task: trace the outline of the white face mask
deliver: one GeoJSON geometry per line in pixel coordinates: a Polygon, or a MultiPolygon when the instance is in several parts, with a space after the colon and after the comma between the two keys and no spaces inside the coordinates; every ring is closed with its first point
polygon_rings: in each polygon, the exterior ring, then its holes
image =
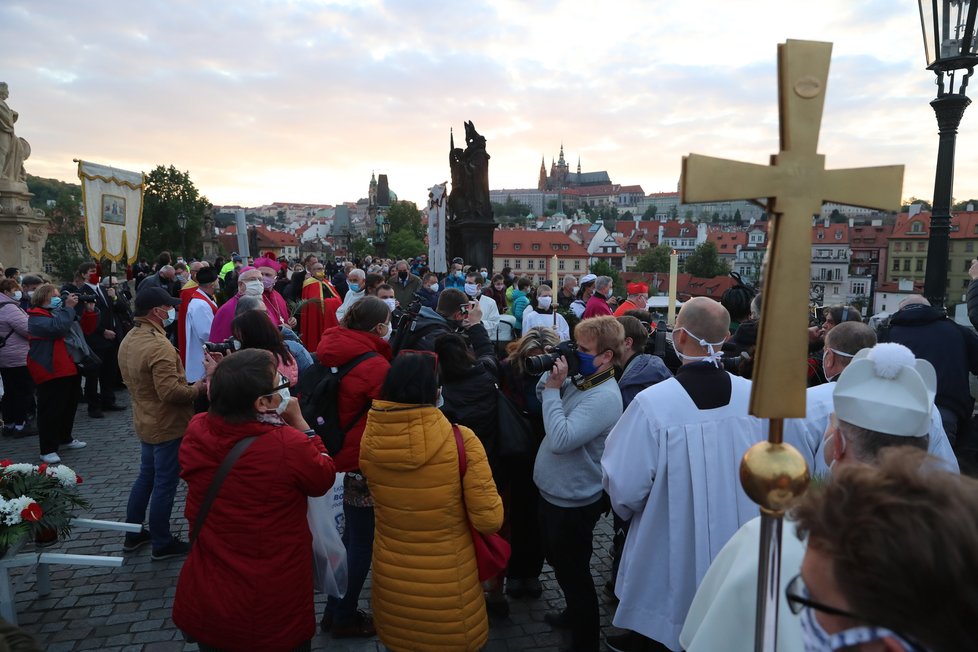
{"type": "Polygon", "coordinates": [[[252,296],[259,296],[263,293],[264,289],[264,283],[260,280],[251,280],[246,282],[245,283],[245,295],[252,296]]]}
{"type": "Polygon", "coordinates": [[[479,292],[479,288],[477,284],[471,283],[466,283],[464,286],[464,290],[467,295],[471,297],[476,297],[479,292]]]}
{"type": "Polygon", "coordinates": [[[722,368],[722,349],[723,341],[719,342],[709,343],[695,335],[686,328],[681,327],[675,330],[680,330],[684,332],[702,347],[707,348],[708,355],[704,356],[692,356],[686,355],[677,349],[675,353],[684,361],[692,362],[699,361],[706,361],[710,362],[716,366],[722,368]]]}
{"type": "Polygon", "coordinates": [[[34,294],[34,290],[29,290],[27,293],[28,298],[32,298],[34,294]]]}
{"type": "Polygon", "coordinates": [[[439,284],[437,283],[433,283],[428,286],[430,291],[435,292],[437,292],[439,288],[439,284]]]}
{"type": "Polygon", "coordinates": [[[579,291],[580,290],[579,286],[575,286],[571,288],[572,295],[573,293],[576,297],[576,295],[579,291]]]}
{"type": "Polygon", "coordinates": [[[16,301],[20,301],[22,299],[23,295],[22,291],[20,290],[16,290],[18,291],[15,291],[12,298],[16,301]]]}
{"type": "Polygon", "coordinates": [[[275,409],[275,413],[280,416],[288,409],[289,403],[292,399],[291,395],[288,388],[282,388],[276,391],[283,398],[275,409]]]}
{"type": "Polygon", "coordinates": [[[387,304],[392,313],[396,308],[396,299],[392,298],[386,298],[382,300],[387,304]]]}
{"type": "Polygon", "coordinates": [[[392,333],[392,327],[390,323],[389,322],[385,324],[386,328],[386,331],[382,338],[385,341],[389,341],[392,333]]]}
{"type": "Polygon", "coordinates": [[[167,312],[167,317],[163,321],[163,325],[164,327],[168,326],[174,322],[176,318],[176,311],[174,307],[170,307],[167,312]]]}
{"type": "Polygon", "coordinates": [[[552,296],[544,296],[542,297],[538,297],[537,301],[538,305],[541,309],[545,310],[549,309],[552,303],[552,296]]]}

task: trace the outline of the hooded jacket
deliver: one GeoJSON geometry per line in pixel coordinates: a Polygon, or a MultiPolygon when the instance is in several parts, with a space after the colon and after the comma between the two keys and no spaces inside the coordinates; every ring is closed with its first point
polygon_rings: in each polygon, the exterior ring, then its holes
{"type": "Polygon", "coordinates": [[[974,403],[969,390],[968,372],[978,374],[978,335],[948,319],[943,311],[927,305],[911,304],[901,309],[890,317],[887,340],[905,345],[919,358],[927,360],[934,366],[937,376],[936,406],[953,411],[961,421],[970,418],[974,403]]]}
{"type": "Polygon", "coordinates": [[[5,344],[0,350],[0,368],[11,368],[24,367],[27,363],[27,356],[29,347],[28,338],[28,318],[27,314],[14,299],[0,292],[0,338],[6,337],[5,344]]]}
{"type": "Polygon", "coordinates": [[[192,419],[179,452],[181,475],[188,485],[185,514],[191,529],[214,476],[226,455],[240,439],[254,435],[258,437],[234,464],[214,500],[192,550],[180,572],[173,608],[173,620],[182,631],[205,643],[229,651],[288,651],[313,637],[316,627],[313,594],[312,536],[307,521],[307,496],[323,496],[335,483],[335,468],[319,438],[311,438],[287,425],[279,426],[252,421],[234,424],[203,412],[192,419]]]}
{"type": "Polygon", "coordinates": [[[623,410],[627,408],[629,404],[638,393],[650,386],[674,376],[658,356],[643,353],[634,356],[629,360],[621,374],[618,383],[622,398],[623,410]]]}
{"type": "Polygon", "coordinates": [[[367,422],[367,410],[372,400],[379,397],[381,388],[389,370],[392,353],[388,342],[371,333],[337,326],[326,330],[318,346],[317,357],[320,363],[329,367],[339,367],[365,353],[373,351],[379,354],[361,362],[350,370],[340,383],[338,399],[340,423],[345,427],[359,415],[363,415],[346,433],[341,447],[334,459],[338,472],[356,471],[359,467],[360,442],[367,422]]]}
{"type": "MultiPolygon", "coordinates": [[[[29,350],[27,361],[27,366],[35,385],[58,378],[73,376],[78,373],[77,367],[70,355],[65,343],[65,336],[69,333],[76,318],[75,311],[65,306],[52,310],[36,307],[28,311],[29,350]]],[[[97,323],[97,313],[85,311],[80,318],[82,330],[86,334],[93,331],[97,323]]]]}
{"type": "Polygon", "coordinates": [[[464,499],[459,473],[459,460],[451,422],[433,405],[409,405],[377,400],[370,411],[361,444],[360,465],[369,482],[375,505],[375,537],[373,551],[372,604],[376,628],[382,642],[394,651],[456,651],[479,650],[488,639],[488,621],[468,523],[481,533],[495,533],[503,523],[503,507],[487,462],[485,451],[470,429],[460,427],[468,466],[464,479],[464,499]]]}
{"type": "Polygon", "coordinates": [[[524,312],[529,305],[529,300],[526,292],[518,289],[514,289],[511,295],[513,300],[512,305],[512,313],[516,320],[516,329],[522,331],[522,317],[524,312]]]}

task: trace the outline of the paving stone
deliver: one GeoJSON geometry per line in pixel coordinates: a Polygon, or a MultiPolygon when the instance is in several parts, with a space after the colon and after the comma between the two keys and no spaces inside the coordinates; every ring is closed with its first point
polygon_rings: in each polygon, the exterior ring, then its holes
{"type": "MultiPolygon", "coordinates": [[[[195,652],[198,646],[186,642],[170,618],[176,585],[183,559],[151,561],[149,549],[123,554],[120,533],[76,528],[70,540],[57,544],[56,551],[117,556],[124,560],[122,567],[50,566],[52,593],[42,598],[37,595],[33,569],[15,568],[11,575],[19,583],[16,601],[20,626],[34,636],[42,649],[58,651],[80,650],[166,652],[195,652]]],[[[82,515],[87,518],[124,521],[130,487],[138,470],[140,444],[132,431],[131,412],[106,413],[106,419],[95,421],[88,418],[83,405],[76,420],[75,435],[90,444],[87,448],[65,454],[65,463],[85,478],[81,490],[92,503],[92,510],[82,515]]],[[[542,622],[545,612],[564,608],[563,598],[550,567],[546,565],[541,579],[545,590],[540,599],[510,600],[510,617],[491,621],[487,651],[552,652],[570,643],[568,639],[542,622]]],[[[596,528],[592,572],[598,592],[602,627],[609,629],[614,606],[602,589],[610,570],[611,521],[603,517],[596,528]]],[[[312,650],[335,652],[382,652],[384,647],[377,638],[335,640],[317,632],[312,641],[312,650]]],[[[33,461],[36,457],[37,439],[4,440],[4,457],[33,461]]],[[[180,482],[171,519],[173,532],[186,538],[187,524],[183,516],[186,486],[180,482]]],[[[360,607],[370,610],[371,581],[369,577],[361,594],[360,607]]],[[[316,617],[323,612],[325,596],[315,596],[316,617]]]]}

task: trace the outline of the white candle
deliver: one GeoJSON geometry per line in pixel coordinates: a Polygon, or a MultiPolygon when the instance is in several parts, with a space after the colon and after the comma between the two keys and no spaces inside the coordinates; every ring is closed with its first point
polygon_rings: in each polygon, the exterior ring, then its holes
{"type": "Polygon", "coordinates": [[[670,255],[669,296],[667,322],[670,326],[674,325],[675,321],[677,294],[678,272],[678,253],[673,249],[670,255]]]}

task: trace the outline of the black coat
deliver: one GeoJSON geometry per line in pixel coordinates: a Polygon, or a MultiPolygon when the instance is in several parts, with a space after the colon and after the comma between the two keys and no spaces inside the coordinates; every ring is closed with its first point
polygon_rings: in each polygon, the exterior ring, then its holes
{"type": "Polygon", "coordinates": [[[969,372],[978,374],[978,334],[950,320],[943,311],[927,305],[913,304],[903,308],[890,317],[888,330],[881,334],[881,340],[899,343],[908,347],[916,357],[927,360],[934,366],[937,376],[936,406],[953,411],[961,422],[970,418],[974,404],[969,387],[969,372]]]}
{"type": "Polygon", "coordinates": [[[478,363],[463,375],[443,378],[442,395],[445,404],[440,408],[450,421],[471,428],[482,443],[488,457],[491,467],[495,467],[496,457],[496,443],[498,436],[498,411],[496,381],[490,370],[478,363]]]}

